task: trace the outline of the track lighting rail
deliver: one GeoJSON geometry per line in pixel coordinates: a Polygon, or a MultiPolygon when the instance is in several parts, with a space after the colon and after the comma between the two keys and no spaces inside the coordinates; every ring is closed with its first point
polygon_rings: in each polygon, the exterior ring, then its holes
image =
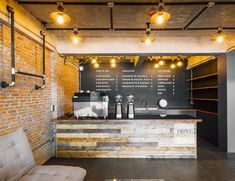
{"type": "MultiPolygon", "coordinates": [[[[191,2],[187,2],[180,1],[176,2],[164,2],[164,5],[167,6],[184,6],[201,5],[207,5],[207,4],[212,1],[205,1],[191,2]]],[[[115,6],[127,6],[125,5],[132,6],[141,6],[148,5],[150,6],[155,5],[159,2],[136,2],[132,1],[126,2],[115,2],[115,1],[113,2],[115,6]]],[[[107,2],[99,2],[85,1],[81,2],[75,1],[67,1],[63,2],[63,5],[88,5],[95,6],[100,5],[107,6],[107,2]]],[[[57,2],[45,1],[30,1],[18,0],[18,3],[21,4],[40,5],[57,5],[57,2]]],[[[215,5],[235,5],[235,2],[233,1],[219,1],[215,2],[215,5]]]]}

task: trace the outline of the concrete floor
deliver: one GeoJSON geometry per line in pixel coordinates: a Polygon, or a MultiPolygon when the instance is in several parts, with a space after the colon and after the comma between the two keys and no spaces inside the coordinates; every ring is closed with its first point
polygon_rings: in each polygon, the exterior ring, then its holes
{"type": "Polygon", "coordinates": [[[74,159],[52,158],[44,164],[49,165],[55,164],[60,165],[77,166],[85,168],[87,171],[86,181],[103,181],[108,178],[118,178],[125,179],[123,178],[150,179],[163,179],[166,181],[235,181],[235,157],[218,151],[216,148],[210,145],[203,141],[199,141],[198,158],[197,160],[186,159],[188,160],[178,159],[74,159]]]}

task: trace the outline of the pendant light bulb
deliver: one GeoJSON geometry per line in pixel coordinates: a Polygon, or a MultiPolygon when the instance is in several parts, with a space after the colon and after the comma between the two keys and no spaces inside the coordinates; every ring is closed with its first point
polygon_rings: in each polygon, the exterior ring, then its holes
{"type": "Polygon", "coordinates": [[[222,28],[218,28],[217,34],[212,38],[212,42],[213,41],[217,43],[223,43],[225,39],[227,36],[223,33],[222,28]]]}
{"type": "Polygon", "coordinates": [[[146,33],[145,38],[144,36],[141,40],[141,42],[147,44],[145,45],[149,45],[155,41],[155,38],[150,36],[151,31],[150,26],[150,22],[146,22],[147,28],[146,29],[146,33]]]}
{"type": "Polygon", "coordinates": [[[97,59],[96,58],[92,58],[91,63],[93,64],[97,64],[97,59]]]}
{"type": "Polygon", "coordinates": [[[111,68],[115,68],[116,67],[116,63],[111,63],[111,68]]]}
{"type": "Polygon", "coordinates": [[[74,37],[73,39],[73,43],[78,44],[79,42],[79,41],[78,37],[74,37]]]}
{"type": "Polygon", "coordinates": [[[82,40],[83,39],[79,36],[78,31],[78,30],[79,29],[75,28],[73,34],[73,36],[71,38],[73,43],[76,44],[80,43],[82,40]]]}
{"type": "Polygon", "coordinates": [[[149,37],[146,37],[145,42],[146,45],[150,45],[152,42],[151,41],[151,37],[147,36],[149,37]]]}
{"type": "Polygon", "coordinates": [[[111,64],[116,64],[116,59],[114,58],[113,57],[110,61],[111,64]]]}
{"type": "Polygon", "coordinates": [[[222,43],[224,41],[224,37],[222,35],[218,35],[216,40],[218,43],[222,43]]]}
{"type": "Polygon", "coordinates": [[[159,5],[158,9],[154,8],[151,9],[148,13],[150,17],[150,21],[153,23],[155,23],[161,25],[167,22],[167,20],[168,22],[171,16],[169,13],[164,10],[164,4],[161,0],[159,3],[159,5]]]}
{"type": "Polygon", "coordinates": [[[177,64],[178,68],[179,67],[183,66],[183,62],[182,61],[178,61],[177,64]]]}
{"type": "Polygon", "coordinates": [[[162,60],[160,60],[159,63],[161,66],[165,64],[166,63],[162,60]]]}
{"type": "Polygon", "coordinates": [[[57,17],[57,23],[59,24],[63,24],[64,22],[64,18],[62,13],[59,13],[57,17]]]}
{"type": "Polygon", "coordinates": [[[62,25],[66,23],[69,23],[71,19],[70,18],[67,14],[64,13],[63,3],[61,2],[56,4],[58,4],[57,10],[59,11],[53,12],[51,13],[50,16],[53,20],[55,22],[60,25],[62,25]]]}
{"type": "Polygon", "coordinates": [[[164,22],[164,18],[162,13],[158,15],[156,19],[156,23],[158,24],[162,24],[164,22]]]}
{"type": "Polygon", "coordinates": [[[95,63],[94,66],[95,70],[96,69],[100,67],[98,63],[95,63]]]}
{"type": "Polygon", "coordinates": [[[173,62],[170,66],[171,69],[175,69],[176,67],[176,66],[173,62]]]}
{"type": "Polygon", "coordinates": [[[159,68],[159,64],[157,62],[155,65],[154,63],[154,68],[157,68],[155,69],[159,68]]]}

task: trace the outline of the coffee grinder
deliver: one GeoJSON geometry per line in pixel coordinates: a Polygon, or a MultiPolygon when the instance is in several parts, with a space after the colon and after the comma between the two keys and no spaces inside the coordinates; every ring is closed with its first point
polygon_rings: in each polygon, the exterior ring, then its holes
{"type": "Polygon", "coordinates": [[[134,106],[134,95],[128,95],[127,98],[128,101],[127,106],[127,118],[130,119],[134,119],[135,115],[134,106]]]}
{"type": "Polygon", "coordinates": [[[116,101],[115,110],[115,118],[117,119],[121,119],[123,115],[122,108],[122,106],[123,96],[118,94],[118,95],[115,96],[116,101]]]}

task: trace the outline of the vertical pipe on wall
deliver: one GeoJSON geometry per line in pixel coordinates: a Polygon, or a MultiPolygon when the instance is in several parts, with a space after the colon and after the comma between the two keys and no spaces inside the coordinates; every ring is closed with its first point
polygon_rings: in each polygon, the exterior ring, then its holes
{"type": "Polygon", "coordinates": [[[15,71],[16,73],[15,68],[15,38],[14,29],[15,31],[14,24],[14,11],[12,7],[8,6],[6,8],[9,13],[10,13],[11,19],[11,81],[12,82],[8,83],[4,81],[2,81],[1,86],[3,88],[5,88],[9,86],[14,86],[15,84],[15,71]]]}
{"type": "Polygon", "coordinates": [[[35,85],[35,89],[41,89],[45,88],[46,81],[45,70],[45,34],[42,30],[40,33],[42,36],[43,43],[42,44],[42,57],[43,65],[42,63],[43,67],[43,84],[41,85],[35,85]]]}

